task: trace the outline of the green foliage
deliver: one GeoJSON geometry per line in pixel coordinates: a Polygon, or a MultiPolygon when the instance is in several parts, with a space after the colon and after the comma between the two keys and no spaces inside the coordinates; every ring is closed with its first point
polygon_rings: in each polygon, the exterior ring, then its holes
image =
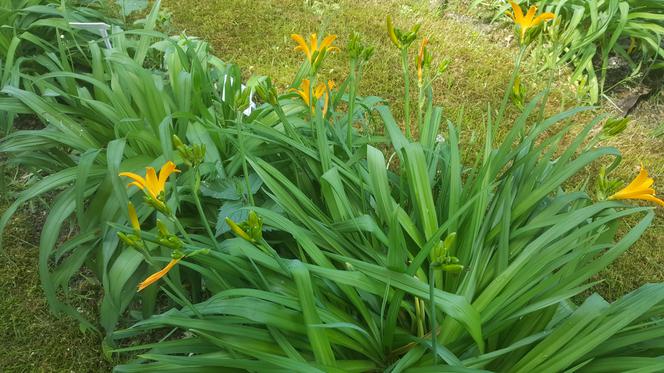
{"type": "MultiPolygon", "coordinates": [[[[22,73],[42,74],[54,69],[69,70],[74,66],[90,64],[81,53],[81,46],[91,41],[100,41],[100,36],[88,30],[75,29],[68,24],[72,22],[106,22],[112,25],[115,21],[97,10],[98,1],[81,0],[65,2],[50,0],[6,0],[0,8],[0,22],[3,26],[0,30],[0,87],[8,86],[19,87],[23,84],[22,73]],[[62,61],[54,57],[58,54],[69,56],[68,61],[62,61]]],[[[4,108],[0,112],[0,135],[11,132],[16,115],[31,112],[20,101],[0,95],[0,105],[4,108]]]]}
{"type": "MultiPolygon", "coordinates": [[[[662,361],[664,284],[648,284],[612,304],[593,294],[577,307],[570,299],[595,285],[587,281],[627,250],[649,226],[655,214],[647,207],[630,207],[615,201],[594,201],[572,182],[574,176],[596,162],[619,161],[620,153],[612,148],[584,146],[599,118],[577,132],[572,131],[576,115],[591,108],[574,108],[546,118],[539,109],[546,99],[544,94],[525,104],[520,116],[512,122],[488,112],[483,152],[468,160],[458,128],[424,90],[414,138],[404,136],[390,109],[377,99],[360,97],[354,75],[329,94],[329,111],[302,102],[293,94],[278,95],[269,78],[252,78],[243,90],[239,69],[211,55],[205,42],[183,36],[170,38],[154,31],[159,9],[158,1],[143,23],[145,29],[112,35],[113,49],[105,50],[93,41],[80,48],[91,63],[73,68],[68,53],[55,53],[58,64],[41,64],[46,72],[24,74],[21,86],[6,85],[1,92],[46,123],[45,129],[14,132],[0,142],[0,150],[14,162],[46,176],[23,193],[0,219],[1,229],[22,203],[48,192],[57,193],[41,234],[39,274],[51,307],[87,321],[58,296],[84,266],[92,270],[105,289],[100,312],[107,345],[116,353],[143,351],[136,361],[116,367],[116,372],[244,370],[265,372],[470,371],[604,371],[608,365],[653,371],[662,361]],[[170,159],[182,169],[159,197],[166,206],[155,213],[117,174],[163,164],[170,159]],[[138,294],[135,286],[173,258],[165,239],[176,243],[179,262],[160,280],[138,294]],[[641,219],[625,234],[615,237],[615,226],[626,217],[641,219]],[[253,88],[267,102],[245,116],[253,88]],[[136,204],[140,230],[127,223],[126,205],[136,204]],[[57,246],[63,227],[76,221],[76,234],[57,246]],[[122,343],[139,335],[153,342],[122,347],[122,343]],[[118,239],[133,234],[141,239],[126,247],[118,239]],[[384,127],[383,136],[364,129],[384,127]]],[[[6,103],[2,110],[16,110],[17,104],[6,103]]]]}
{"type": "MultiPolygon", "coordinates": [[[[45,177],[21,194],[2,216],[0,226],[4,227],[13,213],[26,201],[47,193],[58,193],[42,233],[40,248],[40,273],[51,308],[78,317],[76,310],[57,300],[57,290],[65,289],[82,265],[91,268],[106,287],[115,290],[105,294],[102,316],[102,326],[111,331],[128,304],[126,296],[134,293],[135,286],[127,286],[126,282],[141,276],[149,269],[140,267],[141,257],[122,253],[113,228],[106,225],[107,221],[125,222],[126,193],[124,183],[117,175],[121,170],[137,171],[147,164],[161,164],[165,158],[174,159],[171,141],[171,133],[195,143],[208,143],[206,177],[231,177],[239,171],[233,164],[223,167],[216,163],[235,153],[235,148],[230,138],[209,136],[207,128],[224,126],[240,117],[235,106],[242,99],[239,71],[208,54],[206,44],[193,39],[167,39],[148,28],[141,31],[137,37],[128,37],[123,33],[112,36],[113,50],[104,50],[94,41],[82,47],[90,61],[88,68],[73,69],[69,53],[59,54],[56,63],[43,63],[42,67],[47,73],[23,76],[23,89],[9,84],[1,92],[38,116],[46,125],[45,129],[18,131],[6,137],[0,145],[0,151],[8,155],[11,162],[43,173],[45,177]],[[59,233],[72,216],[76,218],[78,232],[65,247],[55,248],[59,233]],[[143,67],[146,56],[157,49],[163,52],[164,72],[143,67]],[[141,269],[133,278],[127,268],[141,269]],[[161,42],[150,46],[156,36],[161,42]],[[225,90],[227,99],[220,99],[225,90]]],[[[156,9],[148,16],[146,24],[154,26],[156,9]]],[[[6,104],[1,108],[11,113],[14,104],[6,104]]]]}
{"type": "MultiPolygon", "coordinates": [[[[607,74],[612,68],[612,58],[619,58],[629,69],[628,78],[664,68],[664,50],[661,45],[664,34],[664,4],[657,0],[566,0],[553,2],[539,1],[521,1],[522,9],[529,5],[536,5],[541,10],[556,13],[556,20],[547,29],[548,36],[543,34],[537,46],[538,52],[546,62],[549,68],[556,69],[567,64],[573,64],[572,82],[580,82],[580,94],[589,96],[590,103],[596,103],[606,88],[607,74]]],[[[500,17],[510,6],[502,2],[494,18],[500,17]]],[[[475,1],[473,5],[477,6],[480,1],[475,1]]]]}

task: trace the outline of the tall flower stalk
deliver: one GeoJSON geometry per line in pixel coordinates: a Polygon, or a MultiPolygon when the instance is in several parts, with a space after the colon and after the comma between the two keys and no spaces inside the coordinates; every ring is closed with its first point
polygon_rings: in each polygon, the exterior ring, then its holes
{"type": "Polygon", "coordinates": [[[520,70],[521,64],[528,46],[532,39],[532,34],[536,29],[540,25],[547,21],[555,19],[555,15],[549,12],[545,12],[535,17],[537,11],[537,7],[533,5],[529,9],[525,16],[519,4],[509,0],[512,11],[504,13],[513,20],[518,37],[520,49],[516,58],[514,68],[508,85],[502,100],[494,126],[498,127],[504,118],[505,111],[511,95],[514,85],[517,80],[520,70]]]}
{"type": "Polygon", "coordinates": [[[387,16],[386,23],[388,35],[393,44],[401,51],[401,61],[404,84],[404,123],[406,135],[408,139],[412,139],[412,135],[410,109],[410,81],[408,51],[411,44],[416,40],[420,25],[419,23],[413,26],[409,32],[405,32],[399,29],[394,27],[391,17],[387,16]]]}

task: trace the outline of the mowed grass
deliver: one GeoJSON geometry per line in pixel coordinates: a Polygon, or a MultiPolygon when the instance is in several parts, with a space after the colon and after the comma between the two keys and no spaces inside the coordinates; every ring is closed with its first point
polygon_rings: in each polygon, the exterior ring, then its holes
{"type": "MultiPolygon", "coordinates": [[[[235,0],[231,1],[163,0],[163,6],[171,12],[176,29],[210,42],[216,54],[226,61],[238,64],[247,76],[254,74],[271,76],[284,91],[288,89],[303,60],[301,52],[295,50],[290,35],[295,33],[307,36],[311,33],[338,35],[335,43],[341,50],[327,59],[322,70],[322,77],[340,82],[348,76],[348,56],[345,48],[350,32],[360,32],[367,43],[375,47],[375,53],[369,64],[361,85],[361,95],[378,95],[388,102],[397,118],[402,118],[403,81],[399,52],[388,39],[385,26],[386,15],[391,14],[397,27],[407,29],[418,23],[422,24],[420,35],[430,37],[429,49],[434,56],[434,67],[447,58],[451,62],[448,71],[434,83],[435,102],[445,108],[448,117],[455,118],[463,109],[465,120],[463,126],[482,133],[488,104],[498,107],[512,70],[516,51],[511,44],[510,32],[503,30],[486,35],[487,27],[479,27],[476,20],[462,15],[442,19],[440,11],[430,9],[428,1],[400,1],[382,0],[352,1],[348,0],[328,1],[279,0],[274,1],[235,0]]],[[[534,91],[544,86],[544,79],[534,76],[524,75],[524,82],[532,86],[534,91]]],[[[416,80],[414,67],[418,46],[414,44],[410,49],[412,80],[416,80]]],[[[414,99],[417,88],[411,83],[414,99]]],[[[557,102],[557,90],[553,101],[557,102]]]]}
{"type": "MultiPolygon", "coordinates": [[[[620,149],[623,155],[623,161],[620,167],[615,172],[617,177],[627,182],[637,175],[639,171],[639,164],[643,163],[649,173],[655,180],[655,187],[659,192],[658,196],[664,199],[664,136],[658,137],[652,136],[652,132],[664,122],[664,90],[648,101],[638,106],[630,116],[632,120],[622,135],[606,143],[620,149]]],[[[658,207],[656,211],[656,218],[651,226],[637,243],[625,254],[604,271],[603,276],[606,281],[598,287],[598,291],[611,299],[615,299],[626,292],[648,282],[664,282],[664,208],[658,207]]],[[[636,224],[636,221],[629,221],[625,224],[636,224]]]]}
{"type": "MultiPolygon", "coordinates": [[[[429,37],[435,65],[444,59],[451,60],[450,68],[434,85],[435,102],[444,108],[448,118],[454,120],[463,111],[462,133],[466,140],[482,138],[488,105],[495,109],[499,105],[511,73],[517,49],[510,30],[486,25],[466,15],[464,1],[451,1],[448,10],[432,9],[429,1],[419,0],[316,1],[296,0],[257,1],[253,0],[234,0],[221,2],[210,0],[163,0],[162,4],[171,13],[174,28],[189,35],[201,37],[210,42],[216,55],[226,61],[238,64],[247,76],[254,74],[271,76],[286,91],[302,62],[302,54],[293,50],[294,44],[289,35],[293,33],[307,34],[314,32],[339,35],[336,44],[342,49],[325,62],[324,77],[342,81],[348,74],[347,54],[344,49],[351,31],[360,32],[368,43],[377,48],[362,82],[360,94],[380,96],[388,101],[398,120],[402,117],[403,82],[398,52],[388,39],[385,29],[385,16],[391,14],[397,27],[409,28],[416,23],[423,24],[419,35],[429,37]]],[[[605,281],[596,288],[605,298],[614,299],[644,283],[664,281],[664,209],[659,208],[653,226],[630,250],[599,277],[605,281]]],[[[627,183],[638,173],[638,166],[641,161],[664,191],[664,138],[654,138],[649,133],[664,120],[664,107],[659,99],[652,99],[634,113],[631,126],[620,136],[606,144],[620,148],[625,160],[613,176],[627,183]]],[[[576,104],[576,99],[565,70],[556,73],[547,111],[551,113],[576,104]]],[[[546,87],[547,73],[538,72],[537,61],[525,60],[522,77],[531,97],[546,87]]],[[[411,64],[415,61],[416,45],[411,48],[411,64]]],[[[595,112],[612,111],[608,104],[595,112]]],[[[581,125],[588,117],[578,119],[581,125]]]]}
{"type": "MultiPolygon", "coordinates": [[[[45,297],[40,285],[38,271],[38,257],[39,227],[45,216],[42,208],[32,210],[27,208],[14,217],[10,225],[4,234],[5,244],[0,254],[0,372],[97,372],[110,371],[111,365],[103,359],[100,336],[92,332],[81,333],[77,322],[66,317],[58,318],[49,312],[45,297]]],[[[83,280],[73,288],[79,308],[87,317],[94,317],[99,296],[87,281],[83,280]]],[[[4,212],[7,204],[0,204],[0,213],[4,212]]]]}

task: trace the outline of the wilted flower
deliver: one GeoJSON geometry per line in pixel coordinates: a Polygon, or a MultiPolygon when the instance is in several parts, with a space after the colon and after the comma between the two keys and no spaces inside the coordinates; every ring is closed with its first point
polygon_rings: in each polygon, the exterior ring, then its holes
{"type": "Polygon", "coordinates": [[[173,259],[168,263],[166,267],[148,277],[138,285],[138,291],[141,291],[150,285],[154,283],[160,279],[168,273],[182,258],[176,258],[178,259],[173,259]]]}
{"type": "Polygon", "coordinates": [[[417,70],[418,82],[421,86],[423,82],[423,71],[426,66],[430,61],[430,56],[427,51],[426,47],[429,41],[428,37],[424,37],[421,43],[418,54],[417,59],[417,70]]]}

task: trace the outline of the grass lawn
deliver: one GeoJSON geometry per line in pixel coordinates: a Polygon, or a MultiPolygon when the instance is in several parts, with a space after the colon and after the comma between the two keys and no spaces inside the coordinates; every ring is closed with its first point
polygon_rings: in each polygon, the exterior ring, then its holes
{"type": "MultiPolygon", "coordinates": [[[[38,270],[38,254],[39,234],[38,227],[45,217],[41,208],[32,211],[26,207],[23,212],[16,215],[4,235],[6,244],[0,254],[0,324],[0,338],[2,349],[0,356],[0,372],[92,372],[109,371],[111,367],[102,356],[100,337],[92,332],[81,333],[77,322],[66,317],[58,318],[49,312],[45,296],[40,285],[38,270]]],[[[77,298],[76,302],[87,317],[94,318],[99,295],[86,281],[82,281],[72,289],[77,298]]],[[[0,212],[4,211],[7,205],[0,205],[0,212]]]]}
{"type": "MultiPolygon", "coordinates": [[[[289,34],[318,32],[337,34],[341,51],[327,61],[323,75],[341,82],[348,72],[344,47],[351,31],[359,31],[377,50],[365,75],[360,94],[381,96],[387,100],[398,118],[401,111],[399,103],[403,87],[398,52],[390,43],[385,31],[385,15],[391,14],[399,28],[408,28],[417,21],[422,23],[422,34],[431,38],[431,50],[438,62],[447,57],[451,62],[447,73],[436,82],[434,92],[437,102],[445,108],[448,117],[455,118],[463,111],[465,119],[461,126],[467,139],[482,135],[487,106],[498,107],[511,71],[516,49],[509,30],[491,27],[459,13],[442,15],[431,10],[428,1],[365,0],[360,2],[347,0],[325,1],[291,0],[269,1],[265,0],[163,0],[163,6],[172,13],[172,30],[209,40],[216,54],[224,60],[238,64],[248,76],[252,74],[269,75],[284,92],[299,68],[302,56],[294,50],[289,34]]],[[[5,248],[0,254],[0,335],[3,344],[0,356],[0,372],[27,371],[62,371],[87,372],[108,370],[111,366],[101,358],[99,338],[91,333],[81,334],[75,321],[56,318],[49,313],[39,282],[37,267],[39,223],[43,217],[38,210],[19,213],[5,234],[5,248]]],[[[602,275],[606,281],[596,288],[605,296],[612,300],[646,282],[664,281],[664,209],[659,208],[654,224],[637,244],[602,275]]],[[[646,135],[661,123],[664,117],[662,97],[655,97],[637,109],[631,125],[620,138],[610,143],[624,151],[624,161],[617,175],[626,182],[638,173],[637,166],[641,160],[655,179],[660,190],[664,191],[664,138],[656,139],[646,135]]],[[[572,105],[574,101],[563,70],[554,86],[549,111],[572,105]]],[[[81,296],[80,304],[90,315],[94,314],[97,300],[93,288],[83,280],[75,291],[91,296],[81,296]]],[[[537,74],[534,61],[526,61],[524,79],[532,94],[544,86],[544,78],[537,74]]]]}

